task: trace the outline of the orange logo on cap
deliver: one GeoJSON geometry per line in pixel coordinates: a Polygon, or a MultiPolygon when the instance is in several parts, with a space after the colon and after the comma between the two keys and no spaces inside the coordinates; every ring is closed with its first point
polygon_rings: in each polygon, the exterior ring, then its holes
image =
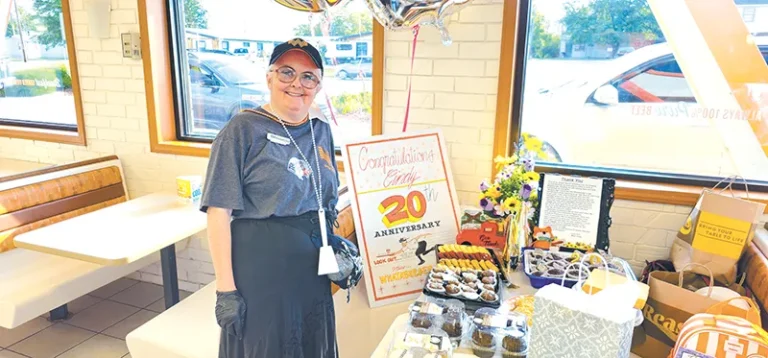
{"type": "Polygon", "coordinates": [[[289,41],[287,42],[293,46],[295,46],[304,47],[308,45],[308,43],[302,39],[297,38],[289,41]]]}

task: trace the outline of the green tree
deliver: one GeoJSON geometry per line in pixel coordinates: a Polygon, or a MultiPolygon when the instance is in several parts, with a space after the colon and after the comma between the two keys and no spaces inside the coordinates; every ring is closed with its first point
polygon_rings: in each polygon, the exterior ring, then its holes
{"type": "Polygon", "coordinates": [[[7,29],[6,28],[5,38],[10,38],[19,33],[19,28],[24,31],[24,35],[28,35],[30,31],[35,29],[35,19],[32,15],[28,13],[26,9],[22,7],[18,7],[18,22],[17,19],[15,10],[12,6],[7,29]]]}
{"type": "Polygon", "coordinates": [[[185,27],[188,28],[207,29],[208,25],[207,11],[201,5],[199,0],[183,0],[184,4],[185,27]]]}
{"type": "Polygon", "coordinates": [[[35,14],[33,16],[38,24],[45,30],[36,36],[37,42],[43,45],[48,49],[65,44],[65,40],[62,29],[62,13],[61,0],[34,0],[33,6],[35,14]]]}
{"type": "MultiPolygon", "coordinates": [[[[371,16],[367,13],[355,12],[333,17],[330,24],[329,36],[346,36],[369,32],[372,32],[373,25],[371,16]]],[[[308,24],[302,24],[294,27],[294,32],[295,36],[311,36],[313,35],[308,24]]],[[[314,35],[323,35],[321,30],[322,24],[315,24],[314,29],[314,35]]]]}
{"type": "Polygon", "coordinates": [[[534,9],[533,14],[533,20],[529,24],[530,27],[529,32],[529,55],[534,58],[556,58],[559,56],[560,42],[560,36],[547,31],[548,24],[543,14],[540,13],[534,9]]]}
{"type": "Polygon", "coordinates": [[[569,3],[565,5],[565,16],[561,21],[566,28],[566,32],[574,44],[594,45],[601,44],[610,45],[613,49],[613,57],[623,42],[627,39],[630,34],[642,34],[646,40],[654,41],[663,39],[663,34],[646,0],[594,0],[585,6],[577,3],[569,3]]]}

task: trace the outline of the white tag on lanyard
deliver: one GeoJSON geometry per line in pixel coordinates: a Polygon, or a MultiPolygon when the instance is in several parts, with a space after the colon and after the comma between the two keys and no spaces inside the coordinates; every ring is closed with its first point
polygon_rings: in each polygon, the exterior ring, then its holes
{"type": "Polygon", "coordinates": [[[321,207],[318,211],[319,222],[321,230],[322,246],[320,250],[319,257],[318,275],[325,275],[339,272],[338,262],[335,257],[335,254],[331,246],[328,245],[328,236],[327,232],[325,212],[321,207]]]}

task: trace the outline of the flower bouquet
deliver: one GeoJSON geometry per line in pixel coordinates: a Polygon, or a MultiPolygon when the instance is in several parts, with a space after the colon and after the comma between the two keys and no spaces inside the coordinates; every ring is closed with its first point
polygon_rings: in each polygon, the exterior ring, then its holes
{"type": "Polygon", "coordinates": [[[532,223],[538,200],[538,192],[540,175],[535,170],[535,163],[534,156],[539,156],[541,149],[540,140],[528,136],[524,133],[522,145],[518,146],[516,153],[510,157],[497,157],[495,161],[498,172],[493,183],[483,181],[480,185],[481,194],[479,204],[482,210],[488,215],[506,222],[507,232],[506,230],[507,241],[503,255],[507,265],[513,269],[517,267],[523,247],[530,245],[532,223]]]}

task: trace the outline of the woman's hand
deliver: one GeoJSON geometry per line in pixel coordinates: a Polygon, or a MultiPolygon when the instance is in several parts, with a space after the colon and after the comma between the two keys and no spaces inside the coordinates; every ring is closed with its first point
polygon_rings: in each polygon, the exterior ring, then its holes
{"type": "Polygon", "coordinates": [[[245,320],[246,306],[245,301],[238,291],[233,291],[223,292],[217,291],[217,299],[215,309],[215,313],[218,325],[227,333],[236,337],[242,340],[245,320]]]}

